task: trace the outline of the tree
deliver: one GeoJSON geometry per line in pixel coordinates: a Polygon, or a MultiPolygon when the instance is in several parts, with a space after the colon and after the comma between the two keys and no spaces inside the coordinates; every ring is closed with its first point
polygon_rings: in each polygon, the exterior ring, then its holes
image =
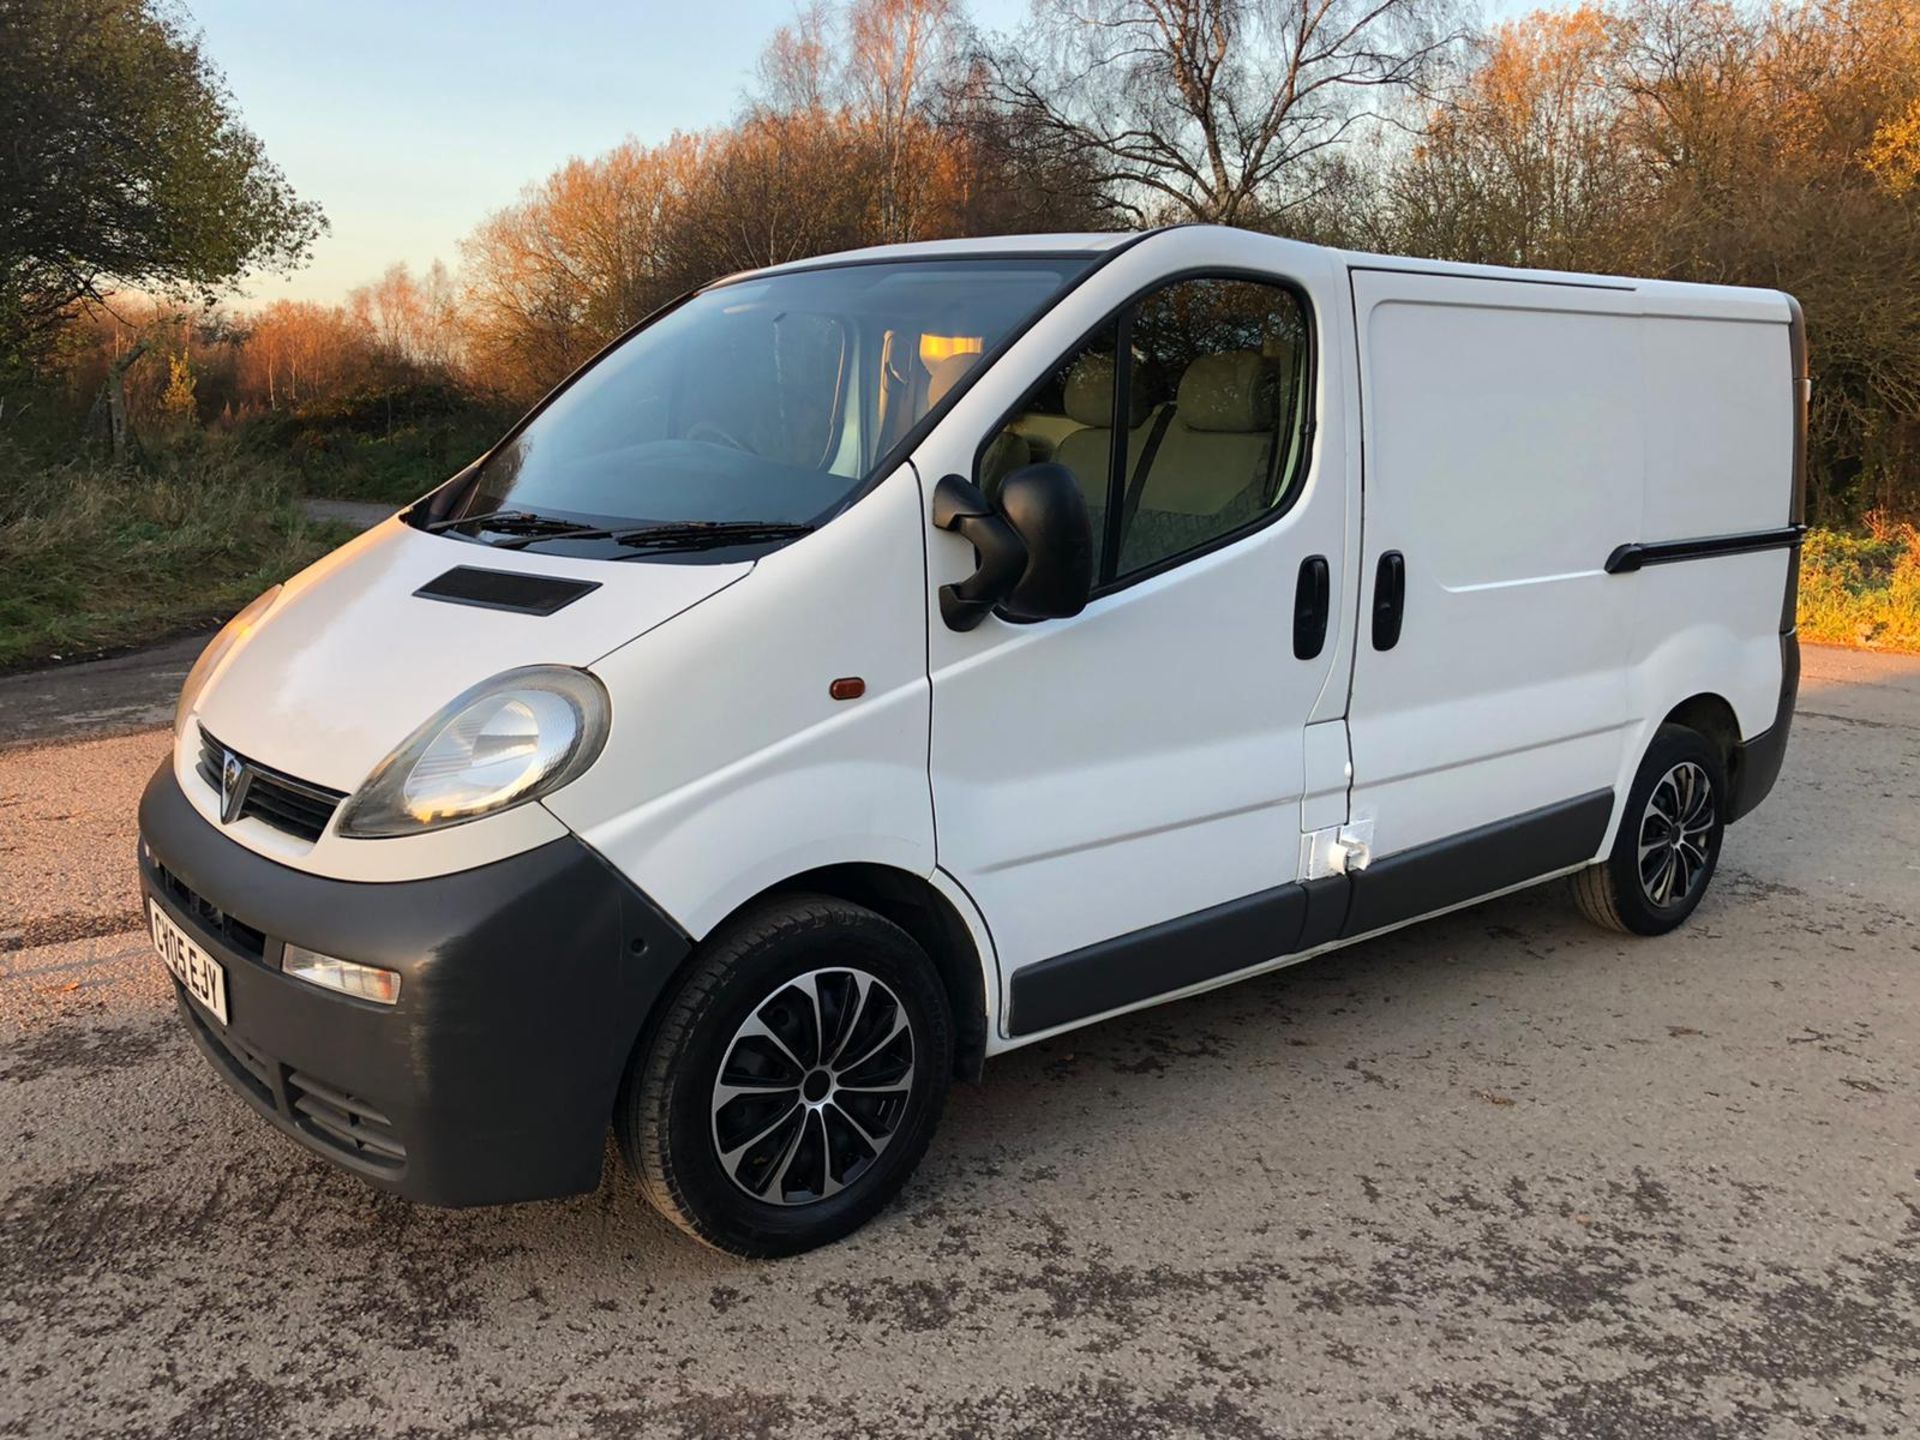
{"type": "Polygon", "coordinates": [[[447,372],[455,366],[460,346],[456,295],[451,275],[438,259],[417,279],[405,263],[392,264],[379,280],[351,291],[346,306],[358,325],[371,337],[374,348],[387,365],[422,372],[447,372]]]}
{"type": "Polygon", "coordinates": [[[1231,224],[1262,224],[1311,191],[1311,171],[1335,152],[1369,113],[1368,95],[1395,98],[1420,87],[1456,35],[1445,27],[1448,0],[1036,0],[1036,24],[1016,42],[991,53],[999,98],[1069,154],[1088,158],[1115,207],[1136,222],[1164,215],[1231,224]]]}
{"type": "Polygon", "coordinates": [[[276,411],[331,397],[365,375],[371,348],[366,332],[342,307],[279,299],[251,316],[240,345],[238,387],[243,400],[276,411]]]}
{"type": "Polygon", "coordinates": [[[1647,212],[1654,190],[1653,177],[1631,133],[1632,118],[1617,85],[1617,67],[1631,27],[1593,4],[1562,11],[1543,11],[1502,25],[1473,45],[1468,72],[1445,104],[1436,109],[1405,164],[1390,169],[1384,182],[1384,248],[1467,261],[1541,268],[1639,270],[1651,263],[1647,212]]]}
{"type": "Polygon", "coordinates": [[[16,350],[48,335],[77,301],[100,298],[115,285],[210,297],[249,271],[298,265],[326,224],[317,205],[298,199],[257,138],[241,124],[222,77],[162,0],[0,0],[0,290],[0,345],[16,350]]]}
{"type": "Polygon", "coordinates": [[[771,124],[786,128],[791,138],[816,147],[822,137],[831,138],[862,169],[861,193],[870,198],[866,243],[894,243],[921,237],[943,204],[939,174],[943,143],[954,137],[938,133],[936,111],[944,91],[960,77],[965,21],[955,0],[851,0],[834,7],[816,1],[771,39],[759,62],[761,93],[752,102],[741,132],[771,124]]]}
{"type": "Polygon", "coordinates": [[[574,159],[524,192],[519,202],[489,217],[462,245],[470,364],[490,386],[520,398],[534,397],[652,310],[688,286],[676,259],[670,228],[680,216],[707,142],[684,135],[650,148],[631,140],[595,160],[574,159]]]}
{"type": "Polygon", "coordinates": [[[161,398],[162,409],[173,423],[182,427],[190,427],[197,420],[196,378],[189,355],[184,351],[168,357],[168,380],[161,398]]]}

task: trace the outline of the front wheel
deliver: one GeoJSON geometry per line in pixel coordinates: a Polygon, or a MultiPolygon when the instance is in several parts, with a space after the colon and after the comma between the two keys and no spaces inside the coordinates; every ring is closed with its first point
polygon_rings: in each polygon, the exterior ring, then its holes
{"type": "Polygon", "coordinates": [[[635,1057],[616,1117],[618,1139],[650,1202],[679,1227],[716,1249],[751,1258],[792,1255],[838,1239],[865,1223],[898,1193],[926,1150],[946,1096],[952,1061],[952,1029],[945,994],[928,957],[905,931],[865,908],[824,896],[790,896],[759,905],[729,922],[705,942],[644,1051],[635,1057]]]}
{"type": "Polygon", "coordinates": [[[1695,730],[1667,723],[1658,729],[1632,785],[1610,856],[1574,876],[1573,889],[1577,903],[1589,918],[1606,928],[1649,936],[1663,934],[1680,925],[1699,904],[1716,868],[1725,824],[1727,787],[1724,763],[1717,748],[1695,730]]]}

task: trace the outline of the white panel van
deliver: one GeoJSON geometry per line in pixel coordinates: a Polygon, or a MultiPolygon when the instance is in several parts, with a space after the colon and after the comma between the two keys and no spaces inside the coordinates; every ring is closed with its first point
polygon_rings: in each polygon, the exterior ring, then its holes
{"type": "Polygon", "coordinates": [[[156,946],[176,978],[180,1014],[217,1072],[280,1130],[377,1185],[437,1205],[524,1201],[594,1188],[611,1125],[645,1196],[695,1237],[742,1255],[786,1254],[847,1234],[895,1195],[928,1145],[951,1078],[1061,1030],[1284,966],[1474,900],[1561,876],[1594,921],[1650,937],[1683,922],[1710,883],[1727,825],[1754,810],[1779,773],[1797,686],[1795,602],[1807,393],[1800,313],[1785,294],[1354,255],[1217,227],[1134,234],[1001,239],[883,248],[726,278],[653,315],[562,385],[485,456],[424,499],[248,606],[207,648],[180,697],[175,748],[141,801],[141,869],[156,946]]]}

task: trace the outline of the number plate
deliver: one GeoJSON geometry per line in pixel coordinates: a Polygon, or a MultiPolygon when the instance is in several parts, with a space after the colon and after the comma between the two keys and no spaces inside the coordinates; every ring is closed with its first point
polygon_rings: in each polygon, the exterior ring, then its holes
{"type": "Polygon", "coordinates": [[[226,979],[223,967],[200,950],[157,904],[149,900],[152,937],[158,953],[169,970],[193,997],[224,1026],[229,1022],[226,979]]]}

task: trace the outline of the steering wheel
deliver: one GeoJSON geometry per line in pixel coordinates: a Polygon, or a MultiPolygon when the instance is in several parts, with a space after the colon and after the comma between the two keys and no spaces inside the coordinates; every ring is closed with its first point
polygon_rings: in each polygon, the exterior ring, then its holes
{"type": "Polygon", "coordinates": [[[721,444],[743,452],[752,453],[749,446],[713,419],[702,418],[689,426],[683,437],[689,441],[721,444]]]}

